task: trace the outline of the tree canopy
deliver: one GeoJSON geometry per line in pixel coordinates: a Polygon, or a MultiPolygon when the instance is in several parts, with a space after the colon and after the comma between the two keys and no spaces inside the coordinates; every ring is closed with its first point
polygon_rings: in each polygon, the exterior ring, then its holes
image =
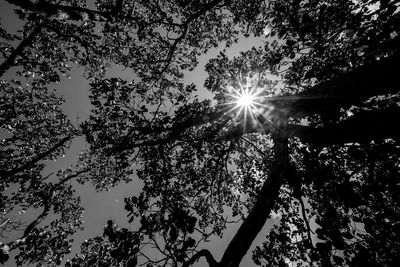
{"type": "Polygon", "coordinates": [[[0,155],[1,235],[22,229],[22,235],[0,245],[0,264],[9,260],[9,251],[16,251],[16,263],[43,266],[59,266],[67,256],[66,266],[190,266],[203,259],[211,267],[239,266],[244,256],[251,252],[254,264],[267,266],[398,266],[400,259],[400,150],[396,118],[400,115],[398,71],[400,60],[400,0],[257,0],[249,1],[229,0],[175,1],[153,0],[99,0],[93,1],[7,0],[25,25],[17,32],[9,32],[3,24],[0,29],[2,60],[1,66],[0,123],[2,137],[0,155]],[[82,228],[82,209],[75,187],[90,182],[98,190],[105,190],[123,182],[134,182],[138,179],[143,185],[140,194],[124,199],[130,230],[111,220],[105,222],[104,234],[84,241],[79,254],[69,256],[73,234],[82,228]],[[61,110],[62,98],[49,88],[71,75],[71,68],[83,66],[85,78],[90,82],[91,116],[76,127],[61,110]],[[72,139],[85,135],[88,146],[80,155],[77,163],[50,174],[43,172],[47,162],[63,156],[72,139]],[[214,48],[220,52],[205,65],[207,77],[201,89],[185,77],[189,72],[198,71],[198,61],[214,48]],[[232,223],[240,226],[219,259],[207,246],[216,238],[226,236],[226,230],[232,223]],[[272,213],[276,217],[272,228],[254,251],[248,250],[272,213]],[[233,57],[229,54],[236,44],[254,37],[262,43],[233,57]],[[36,210],[38,215],[29,224],[23,224],[14,214],[28,209],[36,210]],[[124,67],[131,72],[131,80],[106,75],[115,65],[124,67]],[[212,99],[202,99],[201,94],[206,91],[212,93],[212,99]]]}

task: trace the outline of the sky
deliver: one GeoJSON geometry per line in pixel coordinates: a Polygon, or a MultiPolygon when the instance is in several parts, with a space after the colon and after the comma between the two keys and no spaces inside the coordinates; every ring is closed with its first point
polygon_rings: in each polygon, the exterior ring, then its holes
{"type": "MultiPolygon", "coordinates": [[[[107,220],[112,219],[120,226],[130,228],[124,208],[124,197],[130,197],[139,193],[141,185],[134,176],[133,181],[128,184],[122,183],[108,191],[102,192],[97,192],[91,184],[79,185],[75,186],[77,193],[81,198],[82,205],[85,209],[84,218],[84,231],[76,233],[74,237],[75,241],[72,253],[78,252],[80,243],[85,240],[102,234],[104,226],[107,220]]],[[[62,107],[74,125],[87,119],[90,113],[91,105],[89,99],[89,86],[88,81],[83,78],[83,68],[74,66],[71,73],[71,79],[64,79],[58,84],[53,84],[58,93],[64,97],[66,101],[62,107]]],[[[212,49],[205,55],[199,58],[199,64],[195,70],[185,74],[185,81],[189,84],[193,82],[199,89],[198,95],[202,99],[212,97],[212,94],[208,92],[204,89],[203,84],[207,76],[204,67],[208,60],[218,54],[221,48],[212,49]]],[[[58,169],[67,167],[75,162],[80,151],[86,147],[86,143],[83,137],[77,137],[73,141],[64,158],[48,164],[44,172],[48,173],[58,169]]],[[[214,238],[207,246],[218,261],[221,258],[222,254],[239,226],[235,225],[227,229],[223,239],[218,238],[214,238]]],[[[12,30],[22,27],[23,23],[16,18],[11,5],[4,1],[0,1],[0,13],[1,23],[6,27],[12,30]]],[[[231,57],[238,55],[240,51],[244,51],[249,49],[254,46],[263,45],[259,39],[249,37],[248,39],[241,38],[239,42],[227,51],[228,56],[231,57]]],[[[108,76],[117,76],[131,81],[133,75],[130,71],[114,65],[107,73],[108,76]]],[[[261,243],[266,234],[266,230],[271,227],[271,221],[269,221],[254,242],[250,251],[254,249],[256,245],[261,243]]],[[[242,262],[241,266],[255,266],[251,259],[251,253],[248,253],[242,262]]],[[[6,265],[12,267],[17,265],[10,260],[6,265]]],[[[194,266],[205,266],[204,262],[200,261],[194,266]]],[[[34,216],[27,213],[24,218],[29,222],[29,217],[34,216]]],[[[5,78],[12,78],[10,71],[5,78]]]]}

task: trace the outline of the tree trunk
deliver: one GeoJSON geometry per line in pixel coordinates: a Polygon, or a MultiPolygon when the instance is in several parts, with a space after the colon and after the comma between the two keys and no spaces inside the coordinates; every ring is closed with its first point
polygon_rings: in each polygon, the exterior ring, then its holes
{"type": "Polygon", "coordinates": [[[274,161],[270,172],[266,180],[263,185],[256,202],[246,218],[226,249],[219,266],[228,267],[237,267],[246,254],[252,243],[268,219],[272,208],[279,194],[280,187],[283,183],[285,170],[288,165],[288,139],[286,127],[287,127],[287,118],[283,119],[281,118],[276,122],[277,128],[273,133],[274,147],[274,161]]]}

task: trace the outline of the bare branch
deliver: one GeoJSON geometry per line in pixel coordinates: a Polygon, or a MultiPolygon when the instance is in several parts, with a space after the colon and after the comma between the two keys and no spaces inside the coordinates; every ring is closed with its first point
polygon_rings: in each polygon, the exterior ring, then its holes
{"type": "Polygon", "coordinates": [[[301,196],[298,199],[300,203],[301,207],[301,209],[303,220],[305,224],[307,229],[307,233],[308,239],[310,243],[311,246],[314,247],[312,240],[311,234],[312,232],[307,216],[305,208],[305,205],[303,200],[301,196]]]}
{"type": "Polygon", "coordinates": [[[205,257],[210,267],[218,267],[219,265],[219,264],[214,258],[210,252],[209,250],[203,249],[202,249],[189,259],[188,261],[184,262],[182,266],[184,267],[188,267],[191,265],[192,265],[202,257],[205,257]]]}

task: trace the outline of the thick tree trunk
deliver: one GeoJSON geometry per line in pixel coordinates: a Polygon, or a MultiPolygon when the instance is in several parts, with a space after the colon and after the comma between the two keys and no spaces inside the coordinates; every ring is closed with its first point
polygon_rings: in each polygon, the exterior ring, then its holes
{"type": "Polygon", "coordinates": [[[284,96],[266,99],[263,104],[271,106],[276,110],[287,113],[291,117],[302,117],[314,114],[328,115],[337,112],[341,108],[346,108],[353,105],[357,105],[371,97],[378,95],[391,94],[398,93],[399,89],[398,75],[398,71],[400,63],[400,56],[396,55],[379,61],[362,66],[348,73],[343,74],[332,80],[320,83],[298,95],[284,96]]]}
{"type": "Polygon", "coordinates": [[[220,262],[220,266],[227,267],[235,267],[239,266],[241,261],[246,254],[252,243],[268,219],[272,208],[279,194],[280,188],[284,180],[284,176],[288,162],[288,139],[286,127],[287,127],[287,119],[285,118],[276,122],[279,128],[273,134],[275,158],[270,172],[266,180],[263,185],[256,202],[246,218],[228,246],[220,262]]]}
{"type": "Polygon", "coordinates": [[[400,116],[400,107],[392,107],[382,110],[362,111],[347,119],[334,124],[316,128],[315,127],[296,125],[289,125],[288,128],[289,137],[297,137],[302,141],[310,144],[326,146],[338,144],[357,142],[367,142],[374,140],[388,138],[396,138],[400,137],[400,129],[397,124],[395,119],[400,116]]]}

